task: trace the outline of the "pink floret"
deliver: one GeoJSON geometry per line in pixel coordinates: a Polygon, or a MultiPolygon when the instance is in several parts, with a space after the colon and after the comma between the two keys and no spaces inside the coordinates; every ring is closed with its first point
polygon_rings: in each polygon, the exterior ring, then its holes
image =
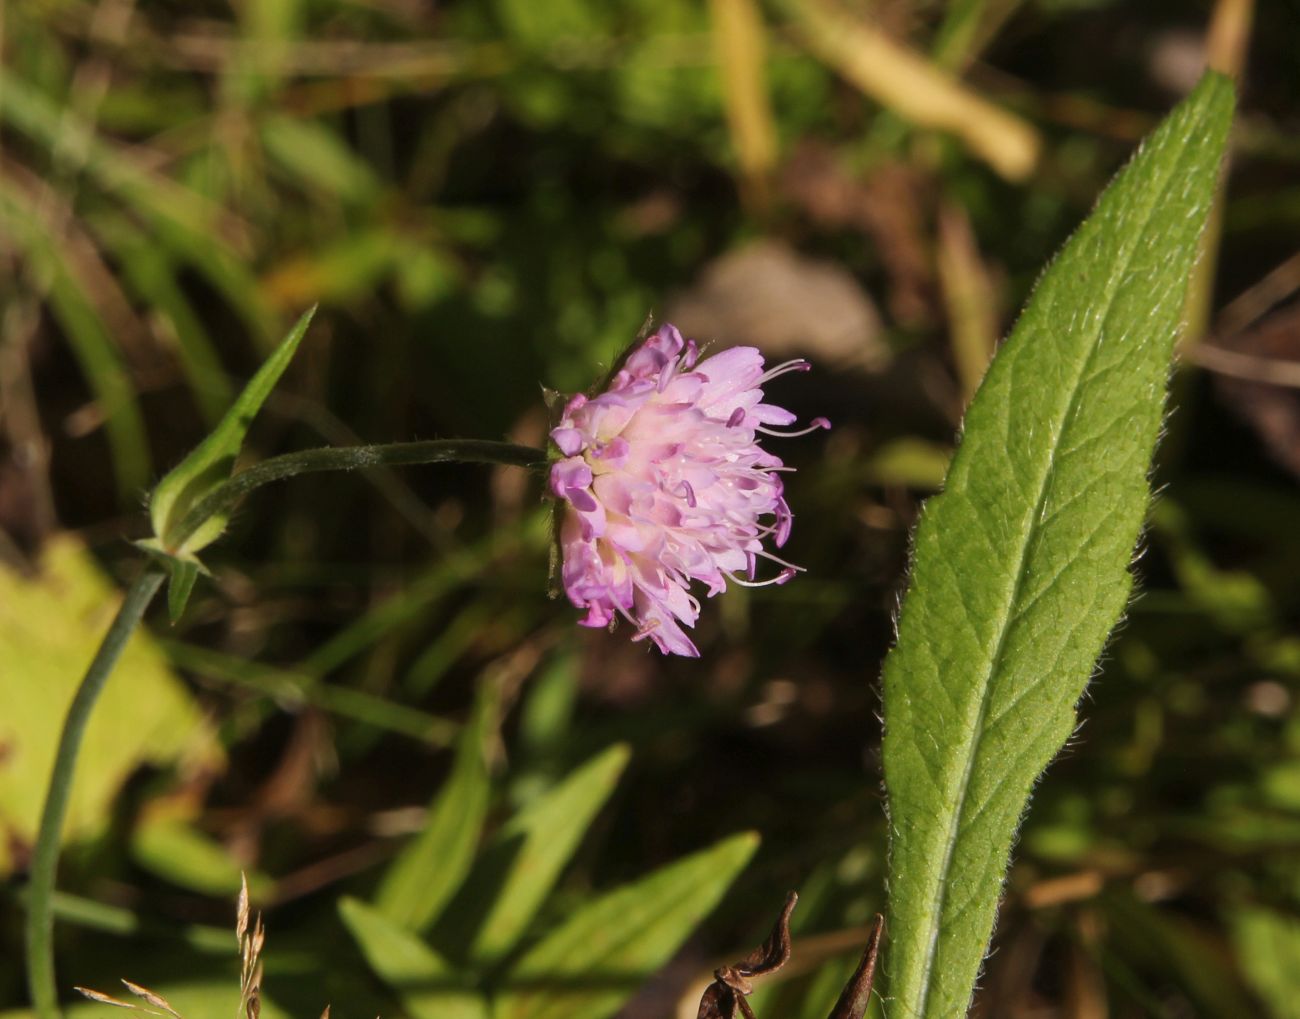
{"type": "MultiPolygon", "coordinates": [[[[763,547],[765,538],[779,548],[789,536],[792,516],[783,496],[782,461],[758,446],[758,435],[788,435],[770,429],[796,420],[791,412],[763,402],[762,385],[781,373],[808,370],[806,361],[792,361],[765,372],[761,352],[751,347],[730,348],[699,362],[698,348],[666,324],[632,351],[603,394],[592,397],[571,397],[550,437],[563,456],[552,465],[548,481],[553,494],[564,503],[559,532],[563,588],[573,604],[586,612],[581,625],[604,628],[621,615],[637,627],[634,639],[650,638],[663,652],[695,657],[699,652],[681,627],[695,625],[701,605],[690,589],[693,582],[703,583],[710,597],[723,591],[728,584],[784,583],[798,570],[763,547]],[[780,572],[761,583],[755,577],[759,558],[776,562],[780,572]]],[[[811,428],[830,427],[824,419],[816,419],[811,428]]]]}

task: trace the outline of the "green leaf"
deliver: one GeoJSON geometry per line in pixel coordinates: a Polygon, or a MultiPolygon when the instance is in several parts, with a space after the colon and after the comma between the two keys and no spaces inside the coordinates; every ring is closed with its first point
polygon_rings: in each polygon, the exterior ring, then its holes
{"type": "Polygon", "coordinates": [[[269,157],[294,179],[317,189],[329,198],[355,204],[363,204],[375,201],[382,191],[382,184],[371,167],[344,144],[339,133],[317,122],[276,113],[269,113],[260,119],[259,135],[269,157]]]}
{"type": "MultiPolygon", "coordinates": [[[[1213,927],[1197,923],[1164,906],[1158,907],[1141,901],[1120,887],[1106,893],[1101,899],[1108,930],[1108,951],[1130,971],[1162,974],[1161,982],[1178,989],[1173,997],[1185,997],[1187,1013],[1208,1019],[1239,1019],[1246,1016],[1258,1016],[1259,1012],[1248,997],[1233,964],[1231,953],[1225,950],[1222,933],[1213,927]]],[[[1166,1011],[1160,1007],[1157,995],[1151,995],[1158,1000],[1147,1003],[1146,1015],[1158,1015],[1166,1011]]]]}
{"type": "Polygon", "coordinates": [[[130,850],[134,862],[178,886],[216,897],[233,897],[239,892],[242,882],[246,879],[254,897],[259,897],[270,890],[270,881],[263,874],[249,874],[225,845],[195,827],[182,817],[155,814],[142,819],[131,835],[130,850]]]}
{"type": "Polygon", "coordinates": [[[582,906],[562,925],[525,954],[507,975],[507,991],[498,999],[494,1019],[601,1019],[614,1013],[648,977],[665,964],[695,927],[709,914],[758,847],[757,835],[743,832],[582,906]]]}
{"type": "Polygon", "coordinates": [[[209,334],[179,283],[178,274],[183,268],[151,233],[132,222],[128,217],[109,210],[89,217],[89,223],[120,265],[124,282],[153,312],[171,340],[196,402],[206,421],[215,426],[232,402],[233,393],[209,334]]]}
{"type": "MultiPolygon", "coordinates": [[[[116,611],[118,596],[79,541],[67,536],[55,536],[43,547],[38,574],[30,577],[0,565],[0,661],[4,662],[4,680],[0,686],[0,802],[0,877],[13,866],[10,854],[34,840],[62,722],[79,680],[116,611]]],[[[202,713],[147,631],[141,629],[132,637],[118,666],[129,682],[107,684],[86,730],[65,830],[65,841],[70,843],[102,832],[123,783],[145,763],[163,767],[174,762],[193,772],[221,770],[222,752],[202,713]]]]}
{"type": "MultiPolygon", "coordinates": [[[[0,230],[22,252],[31,278],[44,280],[50,308],[93,393],[104,418],[104,427],[121,498],[135,502],[149,480],[150,464],[148,442],[135,388],[100,308],[95,303],[93,286],[79,273],[77,264],[51,236],[48,226],[32,210],[31,196],[9,185],[0,174],[0,230]]],[[[3,87],[3,76],[0,72],[0,91],[3,87]]]]}
{"type": "Polygon", "coordinates": [[[513,948],[545,900],[596,815],[612,793],[629,759],[628,747],[620,744],[603,751],[514,817],[503,828],[493,848],[510,853],[508,868],[471,947],[471,956],[477,960],[494,960],[513,948]]]}
{"type": "Polygon", "coordinates": [[[339,901],[340,915],[373,971],[397,992],[402,1004],[413,1019],[487,1019],[488,1011],[484,998],[459,984],[449,965],[418,937],[395,924],[381,913],[356,899],[345,897],[339,901]]]}
{"type": "Polygon", "coordinates": [[[291,360],[315,312],[314,306],[303,314],[293,328],[244,389],[212,433],[156,486],[150,501],[150,512],[155,538],[164,553],[183,559],[190,557],[219,536],[226,526],[227,516],[215,516],[204,522],[193,534],[180,538],[175,531],[191,508],[230,476],[251,422],[291,360]]]}
{"type": "Polygon", "coordinates": [[[1148,502],[1147,471],[1160,427],[1165,385],[1196,245],[1206,219],[1232,113],[1233,95],[1229,80],[1211,73],[1149,139],[1044,275],[1014,332],[999,353],[968,412],[962,441],[940,495],[928,502],[916,533],[913,574],[884,676],[884,767],[892,829],[890,893],[890,1014],[915,1019],[964,1015],[990,933],[1012,839],[1034,781],[1074,729],[1076,703],[1131,590],[1128,566],[1148,502]]]}
{"type": "Polygon", "coordinates": [[[173,624],[178,622],[183,613],[198,576],[199,568],[197,563],[168,557],[166,561],[169,575],[168,598],[169,621],[173,624]]]}
{"type": "Polygon", "coordinates": [[[126,148],[108,140],[65,102],[61,102],[9,68],[0,66],[0,121],[51,153],[76,150],[85,178],[148,223],[150,238],[193,266],[220,293],[225,295],[261,344],[266,337],[270,315],[247,262],[219,228],[224,215],[220,205],[167,176],[150,170],[126,148]]]}
{"type": "Polygon", "coordinates": [[[1238,909],[1232,917],[1231,927],[1232,937],[1241,970],[1252,989],[1268,1006],[1268,1014],[1276,1019],[1300,1019],[1300,918],[1259,907],[1249,906],[1238,909]]]}
{"type": "Polygon", "coordinates": [[[490,778],[485,753],[485,741],[496,712],[497,692],[492,684],[481,685],[472,720],[459,738],[453,770],[434,800],[425,827],[388,869],[377,893],[376,907],[390,921],[411,931],[427,930],[470,871],[489,804],[490,778]]]}

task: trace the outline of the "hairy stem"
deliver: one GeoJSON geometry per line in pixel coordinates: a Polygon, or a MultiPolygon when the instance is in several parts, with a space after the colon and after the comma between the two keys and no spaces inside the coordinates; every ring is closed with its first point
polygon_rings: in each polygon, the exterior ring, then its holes
{"type": "Polygon", "coordinates": [[[52,941],[52,904],[60,842],[81,742],[96,701],[141,618],[161,585],[163,573],[149,568],[133,583],[87,670],[69,708],[58,745],[31,865],[26,934],[28,983],[38,1019],[57,1019],[59,1014],[52,941]]]}
{"type": "Polygon", "coordinates": [[[545,450],[497,441],[450,439],[364,446],[332,447],[301,451],[270,458],[236,474],[195,504],[182,519],[174,534],[168,534],[169,544],[179,547],[206,521],[216,515],[228,512],[248,494],[265,484],[302,474],[338,470],[352,470],[384,466],[405,466],[445,462],[472,462],[536,468],[544,467],[547,457],[545,450]]]}
{"type": "MultiPolygon", "coordinates": [[[[37,1019],[59,1019],[52,941],[53,898],[61,836],[82,738],[97,699],[131,635],[164,580],[164,572],[149,569],[132,585],[77,691],[66,716],[49,785],[31,866],[26,933],[28,981],[37,1019]]],[[[237,474],[199,501],[184,517],[173,540],[179,546],[212,516],[230,511],[244,497],[264,484],[306,473],[443,462],[476,462],[540,468],[546,464],[546,451],[508,443],[476,440],[437,440],[431,441],[307,450],[271,458],[237,474]]]]}

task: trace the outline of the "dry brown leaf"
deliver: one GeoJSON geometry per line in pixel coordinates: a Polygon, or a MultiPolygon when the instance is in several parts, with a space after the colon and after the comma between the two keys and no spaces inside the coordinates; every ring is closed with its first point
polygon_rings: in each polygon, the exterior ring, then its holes
{"type": "MultiPolygon", "coordinates": [[[[1300,391],[1280,382],[1300,371],[1300,305],[1294,305],[1268,316],[1255,327],[1232,338],[1216,342],[1215,347],[1246,358],[1257,369],[1256,376],[1263,380],[1276,375],[1275,381],[1255,381],[1233,377],[1223,372],[1216,375],[1216,388],[1220,399],[1255,431],[1272,457],[1293,474],[1300,475],[1300,391]]],[[[1213,363],[1197,357],[1198,361],[1213,368],[1213,363]]],[[[1196,348],[1207,353],[1206,345],[1196,348]]]]}
{"type": "Polygon", "coordinates": [[[671,302],[666,317],[692,338],[725,346],[748,344],[759,347],[771,360],[806,355],[835,367],[877,371],[889,357],[880,338],[881,326],[875,307],[850,273],[834,263],[807,258],[776,241],[760,241],[727,254],[706,267],[697,285],[671,302]]]}

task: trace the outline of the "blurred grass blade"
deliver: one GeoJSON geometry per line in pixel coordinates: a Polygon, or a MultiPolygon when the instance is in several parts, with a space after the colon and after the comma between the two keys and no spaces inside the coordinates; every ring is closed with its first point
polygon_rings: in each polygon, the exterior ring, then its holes
{"type": "Polygon", "coordinates": [[[31,267],[33,278],[45,281],[50,307],[97,402],[103,421],[119,493],[124,501],[135,502],[149,480],[150,460],[146,433],[135,390],[111,334],[93,300],[90,289],[78,278],[73,264],[32,209],[32,197],[0,175],[0,233],[21,248],[31,267]]]}
{"type": "MultiPolygon", "coordinates": [[[[1194,268],[1188,291],[1184,343],[1185,349],[1200,343],[1210,334],[1215,298],[1215,286],[1224,225],[1224,206],[1228,175],[1225,171],[1218,183],[1218,190],[1206,229],[1201,239],[1200,255],[1194,268]]],[[[1208,68],[1240,81],[1245,69],[1254,15],[1254,0],[1216,0],[1205,40],[1205,61],[1208,68]]]]}
{"type": "Polygon", "coordinates": [[[549,535],[550,511],[538,511],[516,524],[498,527],[478,542],[441,559],[405,586],[400,593],[378,604],[319,646],[301,662],[300,672],[322,678],[371,647],[386,635],[427,615],[432,606],[466,580],[480,575],[504,557],[513,554],[522,547],[541,547],[549,535]]]}
{"type": "Polygon", "coordinates": [[[398,926],[377,910],[355,899],[345,897],[339,901],[340,915],[373,971],[397,992],[402,1004],[412,1019],[488,1019],[487,1003],[474,992],[457,985],[453,972],[447,963],[414,934],[398,926]]]}
{"type": "Polygon", "coordinates": [[[148,171],[117,146],[106,141],[69,107],[60,103],[5,67],[0,67],[0,120],[52,152],[62,145],[84,154],[84,171],[101,186],[122,196],[126,202],[152,218],[158,217],[210,238],[219,209],[194,192],[165,176],[148,171]]]}
{"type": "MultiPolygon", "coordinates": [[[[191,924],[181,926],[164,920],[156,920],[144,913],[62,892],[55,892],[52,899],[54,916],[61,922],[73,926],[107,933],[124,938],[149,938],[181,944],[198,952],[230,956],[232,939],[229,928],[191,924]]],[[[25,901],[28,897],[25,890],[17,894],[19,901],[25,901]]]]}
{"type": "Polygon", "coordinates": [[[306,674],[280,669],[183,642],[162,640],[158,642],[175,666],[198,674],[204,678],[251,689],[273,699],[282,710],[296,711],[304,704],[310,704],[339,717],[352,719],[368,726],[406,736],[439,747],[451,746],[461,727],[451,720],[382,698],[366,691],[324,682],[306,674]]]}
{"type": "MultiPolygon", "coordinates": [[[[1176,987],[1186,1013],[1209,1019],[1241,1019],[1260,1015],[1258,1008],[1253,1005],[1233,964],[1232,952],[1225,950],[1222,933],[1210,933],[1202,926],[1166,907],[1151,905],[1121,890],[1104,896],[1106,922],[1112,932],[1107,948],[1128,967],[1145,972],[1162,971],[1162,983],[1176,987]]],[[[1152,998],[1169,1000],[1167,989],[1161,989],[1152,998]]]]}
{"type": "Polygon", "coordinates": [[[76,113],[5,67],[0,65],[0,121],[53,153],[63,146],[84,154],[84,175],[150,224],[152,238],[191,264],[207,281],[228,299],[260,343],[269,344],[275,338],[268,332],[272,318],[244,258],[228,235],[248,232],[229,211],[170,177],[154,172],[125,148],[106,140],[76,113]]]}
{"type": "Polygon", "coordinates": [[[1006,21],[1023,4],[1024,0],[953,0],[948,5],[944,19],[936,33],[932,51],[933,59],[943,68],[959,72],[976,59],[1006,21]]]}
{"type": "Polygon", "coordinates": [[[91,218],[91,226],[120,262],[126,285],[163,320],[168,338],[174,340],[176,352],[195,399],[206,421],[215,426],[235,398],[210,337],[177,280],[178,267],[165,249],[123,215],[101,214],[91,218]]]}
{"type": "Polygon", "coordinates": [[[732,145],[749,192],[760,205],[766,200],[768,179],[777,159],[776,130],[765,75],[765,29],[755,0],[712,0],[710,5],[715,53],[720,73],[732,145]]]}
{"type": "Polygon", "coordinates": [[[60,266],[50,287],[49,300],[54,315],[69,342],[98,403],[109,445],[120,498],[136,506],[149,479],[150,461],[148,441],[134,386],[116,350],[107,327],[80,284],[60,266]]]}
{"type": "Polygon", "coordinates": [[[863,464],[863,476],[871,483],[935,491],[940,489],[952,455],[951,449],[928,440],[912,437],[905,437],[884,442],[863,464]]]}
{"type": "Polygon", "coordinates": [[[277,84],[285,75],[285,59],[301,27],[307,5],[303,0],[261,0],[238,8],[240,43],[221,80],[222,96],[236,105],[251,109],[266,105],[277,84]]]}
{"type": "Polygon", "coordinates": [[[1297,917],[1254,906],[1245,906],[1234,911],[1230,926],[1237,959],[1244,977],[1256,994],[1268,1006],[1268,1014],[1275,1019],[1300,1019],[1300,921],[1297,917]]]}
{"type": "Polygon", "coordinates": [[[865,93],[915,125],[949,132],[960,138],[972,151],[1008,180],[1023,180],[1031,173],[1037,161],[1042,142],[1034,128],[1020,118],[984,100],[934,64],[839,7],[831,0],[779,0],[779,6],[793,17],[810,50],[865,93]]]}
{"type": "Polygon", "coordinates": [[[155,811],[152,816],[142,818],[131,835],[130,849],[133,860],[140,866],[174,885],[214,897],[230,897],[238,893],[245,876],[256,898],[269,891],[270,882],[263,874],[247,874],[225,845],[195,827],[185,819],[155,811]]]}
{"type": "Polygon", "coordinates": [[[151,499],[150,512],[154,533],[164,552],[180,556],[200,550],[221,534],[227,523],[227,516],[214,516],[178,544],[174,531],[191,508],[213,489],[230,477],[252,420],[292,359],[315,311],[313,307],[303,314],[293,328],[244,389],[213,432],[158,484],[151,499]]]}
{"type": "Polygon", "coordinates": [[[497,709],[497,692],[494,684],[482,683],[472,719],[461,734],[452,771],[435,798],[423,830],[389,867],[378,890],[375,907],[391,922],[409,930],[422,931],[430,927],[471,869],[489,804],[490,784],[485,743],[497,709]]]}
{"type": "Polygon", "coordinates": [[[583,905],[565,923],[525,954],[506,976],[508,990],[498,1000],[493,1019],[603,1019],[617,1011],[642,982],[658,970],[711,911],[757,849],[757,835],[745,833],[730,838],[583,905]]]}
{"type": "Polygon", "coordinates": [[[949,202],[941,206],[938,222],[936,268],[949,325],[950,340],[964,401],[968,404],[977,389],[996,348],[998,333],[994,287],[982,260],[968,216],[959,205],[949,202]]]}
{"type": "Polygon", "coordinates": [[[503,828],[497,840],[499,846],[515,849],[505,876],[472,945],[471,954],[477,960],[494,960],[513,948],[535,916],[597,814],[612,793],[629,759],[629,749],[621,743],[602,752],[515,816],[503,828]]]}
{"type": "Polygon", "coordinates": [[[991,929],[1011,842],[1031,786],[1075,726],[1074,708],[1132,583],[1127,568],[1148,501],[1146,474],[1161,423],[1164,389],[1192,262],[1213,192],[1233,109],[1232,85],[1210,74],[1144,145],[1045,274],[1010,339],[997,355],[966,417],[963,440],[941,494],[928,503],[915,536],[915,566],[899,621],[898,642],[884,669],[884,766],[891,821],[889,1012],[910,1019],[945,1019],[965,1013],[991,929]]]}
{"type": "Polygon", "coordinates": [[[313,121],[270,112],[261,118],[258,135],[270,159],[297,182],[321,193],[331,200],[366,206],[377,200],[383,191],[383,185],[370,166],[349,149],[338,134],[313,121]]]}

